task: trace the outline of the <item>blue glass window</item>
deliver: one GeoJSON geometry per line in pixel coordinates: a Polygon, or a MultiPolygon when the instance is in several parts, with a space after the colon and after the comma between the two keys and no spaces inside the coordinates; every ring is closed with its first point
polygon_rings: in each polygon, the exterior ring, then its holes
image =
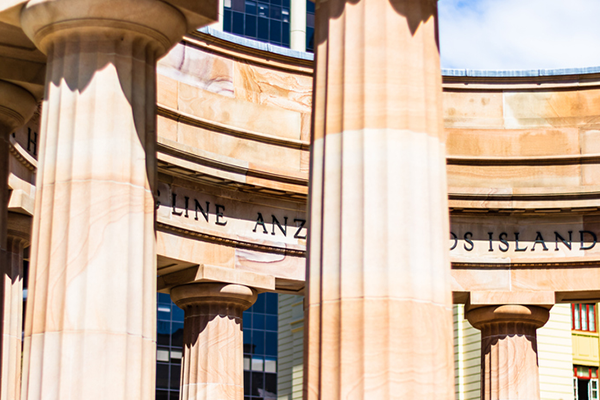
{"type": "Polygon", "coordinates": [[[156,377],[156,400],[178,400],[179,396],[180,376],[183,339],[183,331],[184,311],[171,302],[169,294],[158,293],[157,300],[157,354],[156,377]]]}
{"type": "Polygon", "coordinates": [[[254,305],[244,312],[243,328],[244,336],[244,386],[245,400],[266,399],[276,398],[277,388],[277,354],[278,338],[277,334],[278,320],[278,295],[273,293],[266,293],[259,295],[254,305]]]}
{"type": "Polygon", "coordinates": [[[310,0],[306,0],[307,6],[307,17],[306,40],[306,45],[307,51],[314,52],[314,39],[315,17],[315,3],[310,0]]]}
{"type": "Polygon", "coordinates": [[[224,31],[238,35],[288,47],[290,43],[290,0],[262,0],[258,2],[254,0],[225,0],[224,4],[223,27],[224,31]]]}
{"type": "MultiPolygon", "coordinates": [[[[278,306],[278,295],[273,293],[265,293],[259,295],[255,304],[243,314],[244,390],[246,400],[269,399],[276,398],[277,388],[278,306]]],[[[183,328],[184,312],[171,302],[169,295],[159,293],[157,305],[157,339],[156,400],[175,400],[179,398],[179,392],[183,337],[183,328]]]]}

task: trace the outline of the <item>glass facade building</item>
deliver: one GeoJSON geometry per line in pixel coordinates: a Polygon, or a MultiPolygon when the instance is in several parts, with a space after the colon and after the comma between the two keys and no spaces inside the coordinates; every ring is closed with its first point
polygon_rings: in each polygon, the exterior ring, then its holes
{"type": "Polygon", "coordinates": [[[314,41],[315,19],[315,3],[310,0],[306,0],[307,13],[306,18],[306,51],[310,52],[314,52],[314,41]]]}
{"type": "MultiPolygon", "coordinates": [[[[290,47],[290,0],[224,0],[223,28],[225,32],[285,47],[290,47]]],[[[314,48],[315,4],[312,0],[306,0],[306,51],[312,52],[314,48]]]]}
{"type": "MultiPolygon", "coordinates": [[[[277,335],[278,321],[278,295],[274,293],[265,293],[258,296],[256,303],[243,314],[244,352],[244,384],[245,400],[256,399],[275,399],[277,390],[277,353],[278,339],[277,335]]],[[[168,294],[158,293],[157,300],[157,359],[156,382],[156,400],[179,400],[181,362],[183,350],[183,330],[184,312],[172,302],[168,294]]]]}
{"type": "Polygon", "coordinates": [[[224,5],[223,30],[230,33],[286,47],[290,47],[290,0],[264,0],[260,1],[252,0],[225,0],[224,5]]]}
{"type": "Polygon", "coordinates": [[[245,400],[258,399],[276,399],[277,389],[277,362],[278,340],[278,295],[274,293],[266,293],[259,295],[254,305],[244,312],[243,321],[244,343],[244,386],[245,400]]]}
{"type": "Polygon", "coordinates": [[[158,293],[157,300],[157,358],[156,381],[156,400],[179,400],[180,376],[183,341],[183,330],[184,312],[172,302],[168,294],[158,293]]]}

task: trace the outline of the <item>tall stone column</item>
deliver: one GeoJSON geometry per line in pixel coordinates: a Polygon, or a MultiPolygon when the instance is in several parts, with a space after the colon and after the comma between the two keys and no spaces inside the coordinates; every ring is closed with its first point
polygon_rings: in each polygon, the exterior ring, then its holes
{"type": "Polygon", "coordinates": [[[544,325],[549,320],[549,309],[537,306],[512,305],[488,306],[469,310],[466,315],[470,323],[476,328],[481,330],[481,400],[533,400],[540,399],[539,373],[537,353],[537,341],[536,330],[544,325]]]}
{"type": "Polygon", "coordinates": [[[448,243],[449,220],[445,162],[445,140],[442,122],[442,99],[437,30],[437,0],[329,0],[316,3],[316,62],[311,163],[309,255],[307,272],[308,292],[308,319],[305,386],[305,399],[451,399],[454,395],[450,270],[448,243]]]}
{"type": "Polygon", "coordinates": [[[23,322],[23,250],[30,243],[31,225],[31,216],[9,212],[8,219],[7,241],[8,245],[8,261],[3,278],[3,285],[2,289],[3,297],[2,311],[3,315],[2,330],[2,363],[1,376],[2,382],[0,399],[6,400],[20,399],[22,338],[23,322]]]}
{"type": "Polygon", "coordinates": [[[155,76],[156,60],[181,38],[187,28],[185,17],[179,10],[161,0],[35,0],[26,4],[21,12],[21,24],[26,34],[48,58],[36,187],[36,201],[33,225],[29,290],[26,314],[22,399],[79,399],[147,400],[155,397],[156,317],[156,266],[153,191],[156,179],[155,76]]]}
{"type": "Polygon", "coordinates": [[[307,9],[306,0],[291,0],[290,9],[290,49],[301,51],[306,51],[306,35],[307,13],[307,9]]]}
{"type": "Polygon", "coordinates": [[[171,292],[171,299],[185,311],[184,328],[184,351],[182,362],[180,400],[244,400],[243,376],[243,346],[242,313],[256,301],[257,295],[253,289],[241,285],[214,283],[199,283],[175,287],[171,292]]]}
{"type": "Polygon", "coordinates": [[[9,135],[17,128],[25,124],[31,117],[36,107],[36,100],[31,93],[19,86],[0,80],[0,280],[1,330],[2,334],[0,348],[0,400],[11,400],[19,398],[19,391],[21,371],[22,296],[22,258],[22,248],[25,240],[12,223],[9,235],[8,191],[9,159],[9,135]]]}

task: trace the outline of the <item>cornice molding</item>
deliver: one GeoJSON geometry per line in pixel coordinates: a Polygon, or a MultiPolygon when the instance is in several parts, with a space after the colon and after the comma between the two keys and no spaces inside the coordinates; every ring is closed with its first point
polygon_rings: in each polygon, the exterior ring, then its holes
{"type": "Polygon", "coordinates": [[[157,115],[192,126],[202,128],[227,135],[253,141],[289,148],[309,151],[311,143],[303,141],[290,139],[285,139],[275,136],[255,132],[226,125],[181,112],[166,106],[161,105],[157,105],[157,115]]]}
{"type": "Polygon", "coordinates": [[[168,233],[172,233],[206,242],[212,243],[225,246],[274,254],[278,254],[286,256],[302,257],[306,257],[306,251],[304,250],[291,249],[254,243],[240,240],[236,240],[194,231],[177,227],[156,221],[156,230],[168,233]]]}
{"type": "Polygon", "coordinates": [[[313,61],[298,58],[258,49],[218,38],[209,34],[198,31],[192,31],[184,36],[182,43],[206,50],[230,58],[238,59],[247,62],[261,65],[287,72],[311,76],[313,75],[313,61]]]}
{"type": "Polygon", "coordinates": [[[23,165],[29,170],[36,173],[37,167],[37,160],[30,155],[11,135],[9,138],[9,152],[23,165]]]}

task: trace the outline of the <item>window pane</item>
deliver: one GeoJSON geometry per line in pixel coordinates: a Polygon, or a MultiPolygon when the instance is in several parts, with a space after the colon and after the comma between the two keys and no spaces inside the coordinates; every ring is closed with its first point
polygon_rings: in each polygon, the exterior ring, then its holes
{"type": "MultiPolygon", "coordinates": [[[[290,22],[289,17],[289,9],[285,8],[282,8],[282,20],[284,23],[288,23],[290,22]]],[[[277,305],[277,302],[275,302],[275,305],[277,305]]],[[[269,302],[268,304],[270,304],[269,302]]]]}
{"type": "Polygon", "coordinates": [[[266,293],[267,297],[266,298],[266,312],[267,314],[276,315],[278,314],[278,294],[274,293],[266,293]]]}
{"type": "Polygon", "coordinates": [[[157,321],[157,344],[160,345],[169,346],[170,332],[170,322],[164,321],[157,321]]]}
{"type": "Polygon", "coordinates": [[[179,365],[172,365],[171,367],[170,388],[178,390],[180,387],[180,378],[181,366],[179,365]]]}
{"type": "Polygon", "coordinates": [[[245,4],[244,0],[231,0],[232,2],[232,9],[235,11],[244,12],[245,8],[245,4]]]}
{"type": "Polygon", "coordinates": [[[277,375],[275,374],[265,374],[265,389],[266,393],[265,394],[265,398],[276,398],[277,388],[277,375]]]}
{"type": "Polygon", "coordinates": [[[261,396],[261,398],[264,391],[263,387],[264,387],[263,381],[264,377],[264,373],[260,372],[252,372],[252,389],[251,394],[254,396],[261,396]]]}
{"type": "Polygon", "coordinates": [[[158,320],[170,321],[171,317],[171,311],[170,306],[167,305],[163,305],[159,304],[157,310],[157,316],[158,320]]]}
{"type": "Polygon", "coordinates": [[[244,351],[245,354],[252,354],[252,344],[251,339],[252,333],[250,329],[244,329],[243,331],[244,351]]]}
{"type": "Polygon", "coordinates": [[[252,328],[252,315],[250,312],[246,311],[244,311],[243,314],[243,328],[252,328]]]}
{"type": "Polygon", "coordinates": [[[179,364],[181,363],[182,355],[182,351],[180,350],[172,350],[171,352],[171,356],[170,361],[173,363],[179,364]]]}
{"type": "Polygon", "coordinates": [[[226,9],[225,11],[224,9],[223,24],[224,28],[223,28],[225,32],[231,32],[231,11],[226,9]]]}
{"type": "Polygon", "coordinates": [[[252,338],[253,354],[265,355],[265,348],[264,331],[256,331],[256,330],[252,332],[252,338]]]}
{"type": "MultiPolygon", "coordinates": [[[[268,40],[268,32],[269,34],[268,27],[268,19],[264,18],[259,18],[258,21],[258,31],[257,35],[259,39],[266,40],[268,40]]],[[[260,6],[259,8],[259,16],[260,14],[260,6]]]]}
{"type": "Polygon", "coordinates": [[[290,24],[285,22],[282,25],[282,44],[287,47],[289,47],[290,43],[290,24]]]}
{"type": "Polygon", "coordinates": [[[278,325],[277,316],[267,315],[266,318],[266,330],[275,331],[279,330],[278,329],[278,325]]]}
{"type": "Polygon", "coordinates": [[[246,15],[245,35],[251,37],[256,37],[256,21],[257,17],[255,16],[250,15],[246,15]]]}
{"type": "Polygon", "coordinates": [[[277,349],[278,345],[277,332],[266,332],[266,350],[265,355],[277,356],[277,349]]]}
{"type": "Polygon", "coordinates": [[[250,395],[251,393],[251,381],[250,376],[251,378],[251,372],[247,371],[244,371],[244,394],[246,395],[250,395]]]}
{"type": "Polygon", "coordinates": [[[590,304],[589,307],[589,330],[593,332],[597,331],[596,330],[596,327],[595,308],[594,304],[590,304]]]}
{"type": "Polygon", "coordinates": [[[171,303],[170,296],[169,294],[161,293],[157,293],[157,302],[160,303],[169,305],[171,303]]]}
{"type": "Polygon", "coordinates": [[[173,322],[172,325],[172,343],[171,345],[175,347],[183,347],[183,323],[173,322]]]}
{"type": "Polygon", "coordinates": [[[263,359],[261,358],[252,357],[252,371],[259,372],[263,372],[263,359]]]}
{"type": "Polygon", "coordinates": [[[314,47],[314,28],[308,27],[306,29],[306,41],[307,51],[313,51],[314,47]]]}
{"type": "MultiPolygon", "coordinates": [[[[252,311],[255,312],[261,313],[265,313],[265,293],[261,294],[259,294],[255,303],[252,308],[252,311]]],[[[267,7],[264,5],[259,5],[259,16],[263,15],[260,15],[261,9],[261,7],[267,7]]],[[[263,16],[269,16],[268,15],[268,8],[269,7],[265,8],[266,15],[263,16]]]]}
{"type": "Polygon", "coordinates": [[[172,306],[172,317],[173,321],[182,322],[184,321],[184,311],[180,308],[174,304],[172,306]]]}
{"type": "Polygon", "coordinates": [[[232,31],[234,34],[243,35],[244,31],[244,15],[243,13],[233,12],[232,31]]]}
{"type": "Polygon", "coordinates": [[[169,400],[168,393],[168,391],[157,390],[156,393],[156,400],[169,400]]]}
{"type": "Polygon", "coordinates": [[[595,379],[591,379],[589,385],[590,391],[590,400],[598,400],[598,381],[595,379]]]}
{"type": "Polygon", "coordinates": [[[277,371],[277,362],[275,358],[270,358],[266,357],[265,360],[264,371],[270,373],[276,373],[277,371]]]}
{"type": "Polygon", "coordinates": [[[314,14],[307,14],[307,27],[309,27],[314,28],[315,24],[315,18],[314,14]]]}
{"type": "Polygon", "coordinates": [[[159,349],[161,348],[157,349],[157,361],[162,362],[168,362],[169,360],[169,350],[167,349],[159,349]]]}
{"type": "MultiPolygon", "coordinates": [[[[265,18],[269,16],[269,9],[268,5],[259,3],[258,6],[258,15],[261,17],[265,17],[265,18]]],[[[258,311],[260,312],[257,307],[258,299],[260,299],[262,295],[262,294],[258,296],[257,303],[255,303],[252,307],[252,311],[258,311]]],[[[263,305],[264,307],[264,302],[263,305]]]]}
{"type": "Polygon", "coordinates": [[[270,41],[279,44],[281,41],[281,21],[277,20],[271,20],[270,23],[270,41]]]}
{"type": "Polygon", "coordinates": [[[281,7],[277,6],[271,5],[270,12],[270,18],[281,20],[281,7]]]}
{"type": "Polygon", "coordinates": [[[157,364],[156,369],[156,387],[162,389],[167,389],[168,387],[169,366],[166,364],[157,364]]]}
{"type": "Polygon", "coordinates": [[[257,9],[256,2],[252,1],[246,1],[246,7],[245,11],[247,14],[256,15],[257,11],[257,9]]]}
{"type": "Polygon", "coordinates": [[[574,318],[574,326],[576,330],[580,330],[581,329],[580,316],[580,305],[575,303],[574,308],[573,314],[574,318]]]}
{"type": "Polygon", "coordinates": [[[265,329],[265,315],[263,314],[253,314],[253,329],[258,329],[262,330],[265,329]]]}
{"type": "Polygon", "coordinates": [[[582,330],[588,330],[588,317],[587,306],[586,304],[582,304],[581,307],[582,312],[581,313],[582,319],[581,323],[582,327],[582,330]]]}

